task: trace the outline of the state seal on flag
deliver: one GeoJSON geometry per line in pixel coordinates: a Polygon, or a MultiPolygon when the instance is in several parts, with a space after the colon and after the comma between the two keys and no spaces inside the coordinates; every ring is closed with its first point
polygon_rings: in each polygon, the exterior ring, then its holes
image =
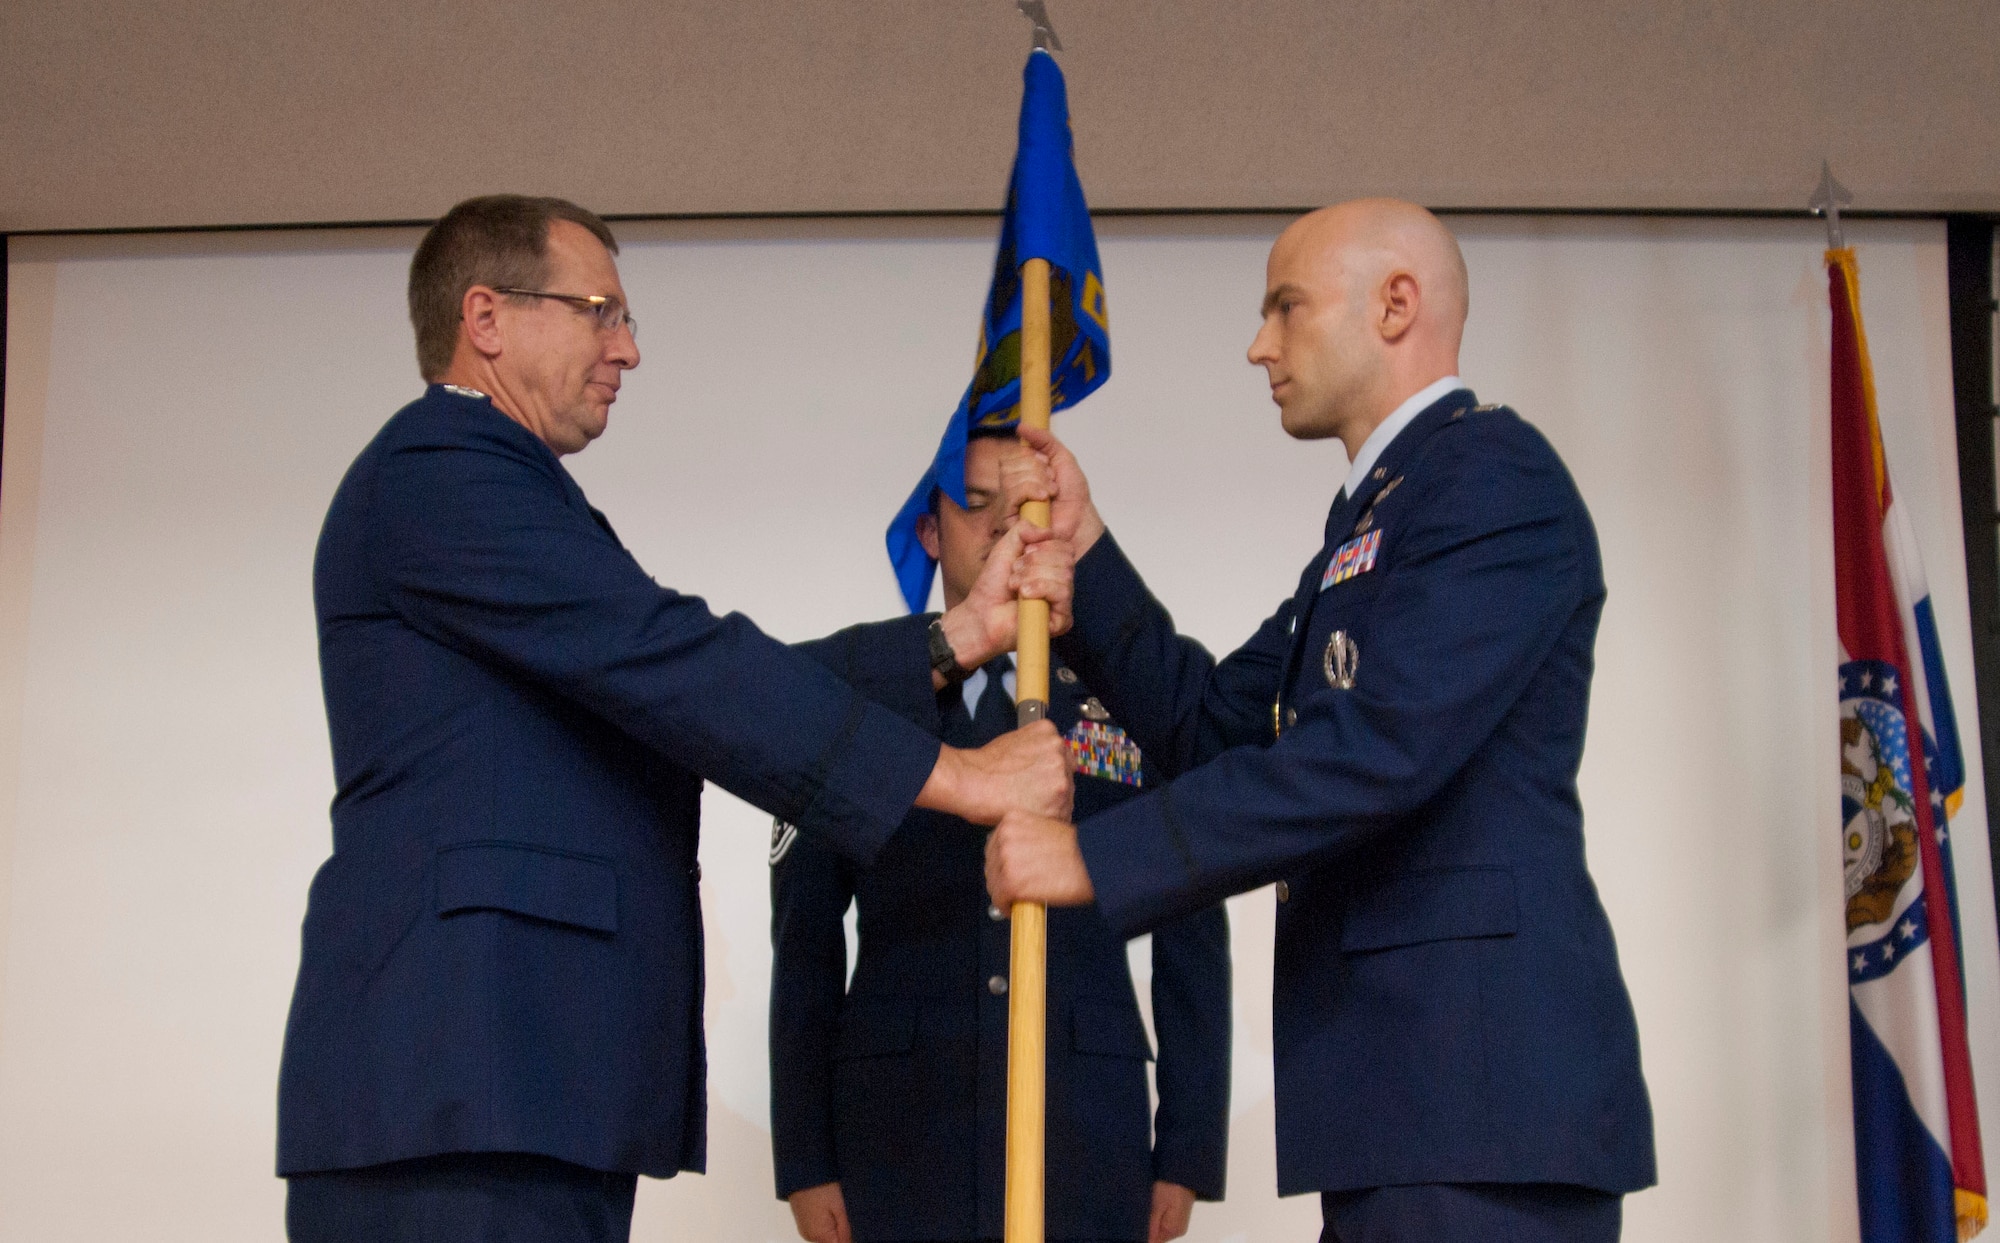
{"type": "Polygon", "coordinates": [[[1876,661],[1851,661],[1841,666],[1841,713],[1842,835],[1846,922],[1849,932],[1887,922],[1898,912],[1899,900],[1919,869],[1918,825],[1912,792],[1909,728],[1901,709],[1899,675],[1893,666],[1876,661]]]}

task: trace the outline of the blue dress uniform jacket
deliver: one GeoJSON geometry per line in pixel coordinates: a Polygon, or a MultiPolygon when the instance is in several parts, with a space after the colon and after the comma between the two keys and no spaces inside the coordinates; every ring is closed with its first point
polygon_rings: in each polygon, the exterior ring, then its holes
{"type": "Polygon", "coordinates": [[[1339,498],[1297,590],[1242,648],[1219,663],[1183,637],[1108,535],[1077,565],[1075,627],[1057,649],[1174,777],[1164,789],[1081,822],[1078,836],[1103,917],[1121,933],[1135,932],[1230,894],[1278,881],[1273,1033],[1280,1193],[1432,1182],[1555,1182],[1625,1193],[1655,1181],[1650,1105],[1640,1069],[1636,1027],[1609,925],[1586,868],[1578,786],[1595,635],[1605,595],[1596,534],[1580,495],[1550,444],[1516,415],[1458,390],[1428,408],[1391,442],[1354,496],[1339,498]],[[1372,558],[1341,550],[1379,532],[1372,558]]]}
{"type": "Polygon", "coordinates": [[[508,1150],[543,1154],[593,1168],[666,1176],[704,1163],[703,953],[696,866],[699,798],[704,777],[869,859],[896,830],[937,760],[937,742],[734,614],[722,616],[649,580],[547,447],[484,400],[436,386],[389,420],[341,481],[322,530],[314,574],[321,660],[337,787],[332,807],[333,852],[312,883],[279,1083],[279,1174],[349,1168],[444,1152],[508,1150]]]}
{"type": "MultiPolygon", "coordinates": [[[[1008,922],[992,915],[982,876],[985,830],[953,817],[917,809],[870,867],[858,867],[807,836],[791,839],[781,824],[773,842],[772,1121],[778,1195],[839,1180],[857,1240],[994,1238],[1002,1232],[1006,1074],[1008,922]],[[858,905],[860,948],[850,990],[842,918],[852,898],[858,905]]],[[[1049,930],[1046,1234],[1051,1239],[1145,1239],[1154,1180],[1176,1181],[1208,1200],[1223,1196],[1229,1109],[1231,987],[1226,914],[1213,903],[1158,927],[1153,940],[1152,1010],[1158,1039],[1158,1114],[1150,1120],[1145,1065],[1149,1052],[1123,942],[1092,909],[1051,911],[1049,930]]],[[[949,742],[972,743],[1011,728],[1012,706],[977,723],[932,691],[925,618],[920,616],[856,627],[803,647],[864,693],[949,742]]],[[[1089,692],[1060,668],[1051,683],[1051,721],[1066,732],[1076,723],[1089,692]]],[[[1131,785],[1078,774],[1077,815],[1116,806],[1137,792],[1131,785]]]]}

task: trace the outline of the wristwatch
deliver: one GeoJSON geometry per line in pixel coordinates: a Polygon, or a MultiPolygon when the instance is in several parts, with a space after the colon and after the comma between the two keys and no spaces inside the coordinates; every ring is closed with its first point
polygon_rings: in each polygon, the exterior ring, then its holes
{"type": "Polygon", "coordinates": [[[931,620],[928,627],[928,644],[932,670],[942,677],[947,686],[959,684],[969,677],[972,671],[962,668],[958,663],[955,652],[943,629],[940,616],[931,620]]]}

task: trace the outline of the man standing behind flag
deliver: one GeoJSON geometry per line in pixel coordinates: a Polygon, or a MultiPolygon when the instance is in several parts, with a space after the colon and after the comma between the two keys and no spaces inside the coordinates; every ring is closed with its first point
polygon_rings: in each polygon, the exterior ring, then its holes
{"type": "Polygon", "coordinates": [[[1076,461],[1050,435],[1024,432],[1046,455],[1045,470],[1009,483],[1010,498],[1054,494],[1054,529],[1076,548],[1074,627],[1057,648],[1172,779],[1164,788],[1076,824],[1010,813],[989,840],[987,878],[994,901],[1094,902],[1112,928],[1132,934],[1223,896],[1277,883],[1273,1043],[1280,1194],[1321,1191],[1327,1242],[1616,1239],[1625,1194],[1655,1181],[1650,1107],[1611,930],[1586,867],[1578,788],[1594,639],[1605,595],[1596,536],[1582,499],[1550,444],[1509,409],[1480,405],[1455,375],[1467,304],[1466,270],[1454,238],[1429,212],[1408,203],[1369,199],[1315,212],[1290,226],[1271,249],[1262,324],[1248,357],[1267,371],[1286,432],[1300,439],[1339,436],[1352,464],[1327,519],[1324,545],[1287,599],[1244,647],[1219,663],[1175,628],[1103,526],[1076,461]]]}
{"type": "Polygon", "coordinates": [[[1854,251],[1838,247],[1827,252],[1831,307],[1831,386],[1834,525],[1840,668],[1841,796],[1857,1181],[1863,1243],[1945,1243],[1979,1233],[1987,1219],[1983,1160],[1968,1045],[1947,819],[1963,779],[1951,706],[1918,549],[1903,510],[1897,509],[1880,434],[1871,371],[1860,316],[1854,251]]]}
{"type": "MultiPolygon", "coordinates": [[[[982,869],[984,830],[956,817],[916,811],[872,865],[859,867],[780,821],[772,842],[771,1113],[777,1192],[790,1200],[802,1237],[817,1243],[984,1240],[1001,1236],[1010,924],[986,899],[982,869]],[[851,902],[858,909],[859,951],[849,985],[843,917],[851,902]]],[[[1158,1110],[1148,1108],[1146,1063],[1150,1055],[1122,940],[1089,908],[1050,914],[1047,1239],[1163,1243],[1185,1232],[1194,1200],[1222,1198],[1229,1119],[1231,995],[1227,916],[1218,904],[1161,926],[1152,939],[1151,1009],[1158,1040],[1158,1110]]],[[[1014,728],[1013,607],[1020,524],[995,544],[1001,456],[1011,433],[974,434],[966,452],[966,507],[939,492],[917,535],[942,568],[946,612],[861,625],[801,647],[864,694],[953,746],[973,746],[1014,728]],[[933,664],[928,632],[952,635],[948,671],[933,664]]],[[[1047,718],[1072,741],[1077,816],[1119,805],[1158,775],[1072,671],[1057,668],[1047,718]]],[[[1036,545],[1022,563],[1020,593],[1049,598],[1060,630],[1068,567],[1065,550],[1052,540],[1036,545]]]]}

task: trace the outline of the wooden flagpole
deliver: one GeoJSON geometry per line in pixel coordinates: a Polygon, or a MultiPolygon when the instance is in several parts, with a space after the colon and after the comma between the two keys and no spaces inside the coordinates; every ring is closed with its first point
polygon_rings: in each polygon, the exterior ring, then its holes
{"type": "MultiPolygon", "coordinates": [[[[1045,1152],[1047,908],[1041,903],[1019,902],[1011,908],[1008,1074],[1004,1243],[1044,1243],[1045,1152]]],[[[1022,307],[1019,420],[1021,424],[1047,430],[1051,411],[1050,265],[1046,259],[1032,258],[1021,266],[1022,307]]],[[[1018,603],[1016,675],[1017,723],[1022,726],[1047,718],[1050,674],[1048,602],[1022,598],[1018,603]]],[[[1021,520],[1046,528],[1051,521],[1048,501],[1023,504],[1021,520]]]]}

